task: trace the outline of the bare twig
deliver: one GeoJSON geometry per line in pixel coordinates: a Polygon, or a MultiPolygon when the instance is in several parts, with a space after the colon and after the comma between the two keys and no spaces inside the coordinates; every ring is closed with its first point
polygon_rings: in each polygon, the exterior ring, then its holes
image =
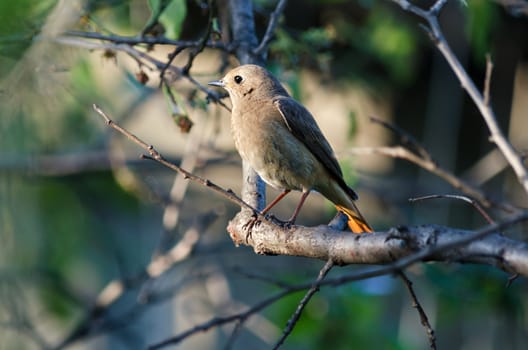
{"type": "Polygon", "coordinates": [[[291,333],[296,324],[300,318],[301,314],[308,303],[314,294],[319,291],[319,287],[322,281],[334,265],[333,260],[328,260],[321,270],[320,269],[319,275],[305,295],[301,300],[297,306],[297,308],[293,314],[288,321],[282,335],[273,348],[275,350],[280,348],[286,339],[291,333]]]}
{"type": "Polygon", "coordinates": [[[186,64],[182,70],[184,74],[188,74],[197,55],[203,51],[207,45],[208,40],[211,34],[213,26],[213,19],[212,0],[208,0],[208,7],[209,11],[208,22],[205,32],[202,38],[198,42],[197,44],[191,52],[189,56],[188,60],[186,64]]]}
{"type": "Polygon", "coordinates": [[[489,106],[490,104],[490,91],[491,79],[493,67],[493,62],[492,62],[490,54],[486,54],[486,72],[485,76],[483,93],[484,99],[483,101],[485,105],[489,106]]]}
{"type": "Polygon", "coordinates": [[[247,271],[238,266],[234,267],[233,266],[233,271],[243,276],[248,279],[260,281],[285,289],[287,289],[291,287],[291,285],[277,279],[273,278],[268,275],[259,275],[249,271],[247,271]]]}
{"type": "Polygon", "coordinates": [[[474,200],[470,198],[465,196],[457,195],[441,194],[443,195],[431,195],[418,197],[414,198],[410,198],[409,201],[413,203],[418,201],[425,200],[441,198],[445,198],[461,200],[471,204],[483,217],[489,224],[493,224],[495,222],[478,203],[474,200]]]}
{"type": "Polygon", "coordinates": [[[412,301],[412,306],[417,309],[419,314],[421,323],[426,331],[429,342],[430,350],[437,350],[435,333],[429,322],[428,318],[422,306],[417,297],[411,282],[410,280],[403,271],[399,271],[398,274],[403,281],[406,286],[412,301]]]}
{"type": "MultiPolygon", "coordinates": [[[[454,188],[458,189],[475,198],[485,206],[489,207],[493,205],[497,206],[506,211],[511,212],[517,212],[519,211],[508,203],[499,202],[490,198],[486,193],[479,188],[460,178],[439,166],[425,147],[409,133],[395,125],[386,121],[374,117],[370,117],[371,121],[379,124],[391,131],[399,137],[400,141],[405,147],[393,147],[365,148],[364,151],[374,153],[382,154],[407,160],[442,178],[452,185],[454,188]]],[[[361,148],[351,152],[361,152],[361,148]]]]}
{"type": "MultiPolygon", "coordinates": [[[[162,62],[154,58],[150,55],[127,44],[105,43],[101,43],[85,41],[74,37],[63,36],[54,39],[57,42],[66,45],[81,47],[88,49],[107,50],[107,49],[124,52],[125,53],[134,59],[139,61],[143,60],[159,70],[163,69],[166,65],[162,62]]],[[[174,72],[178,76],[184,78],[194,85],[199,90],[206,94],[207,99],[213,101],[230,111],[230,109],[221,99],[217,92],[208,88],[199,82],[192,76],[183,72],[183,69],[172,65],[165,68],[174,72]]]]}
{"type": "Polygon", "coordinates": [[[243,323],[251,316],[280,300],[285,296],[304,289],[303,286],[288,289],[280,292],[256,304],[252,307],[242,312],[224,317],[216,317],[206,322],[189,329],[175,336],[169,338],[153,345],[149,346],[150,350],[160,349],[166,346],[177,344],[189,337],[197,333],[205,332],[213,328],[234,322],[238,322],[243,323]]]}
{"type": "Polygon", "coordinates": [[[371,116],[369,116],[370,121],[381,125],[392,132],[399,137],[401,143],[414,153],[427,162],[434,163],[431,155],[421,143],[412,135],[406,131],[394,124],[384,120],[371,116]]]}
{"type": "MultiPolygon", "coordinates": [[[[186,41],[169,39],[164,36],[153,37],[147,36],[134,36],[134,37],[114,35],[107,35],[96,32],[72,31],[66,31],[64,34],[65,37],[76,37],[111,42],[117,44],[137,45],[141,44],[145,44],[150,46],[155,45],[173,45],[182,48],[192,48],[198,46],[201,40],[195,41],[186,41]]],[[[211,48],[220,49],[229,52],[232,50],[223,43],[219,41],[207,41],[205,45],[211,48]]]]}
{"type": "Polygon", "coordinates": [[[463,88],[469,95],[479,110],[491,134],[491,139],[503,153],[517,176],[519,182],[527,194],[528,192],[528,171],[525,167],[520,156],[506,138],[498,125],[495,114],[490,105],[485,103],[485,99],[475,85],[458,59],[449,46],[442,33],[438,20],[439,13],[448,0],[437,0],[429,10],[423,10],[406,0],[392,0],[405,10],[415,14],[427,21],[428,25],[427,29],[435,45],[444,57],[457,77],[463,88]]]}
{"type": "Polygon", "coordinates": [[[278,21],[287,3],[287,0],[279,0],[274,11],[271,13],[268,25],[265,33],[258,47],[253,50],[255,55],[263,55],[267,49],[269,44],[272,40],[275,29],[277,27],[278,21]]]}
{"type": "Polygon", "coordinates": [[[429,160],[422,158],[408,149],[401,146],[395,146],[391,147],[359,147],[347,150],[348,154],[377,154],[406,160],[438,176],[443,179],[456,189],[461,191],[477,200],[483,205],[487,207],[495,206],[509,213],[518,213],[522,211],[508,203],[497,200],[490,197],[481,189],[458,177],[451,172],[441,167],[429,157],[429,160]]]}
{"type": "MultiPolygon", "coordinates": [[[[199,177],[168,161],[151,145],[149,145],[109,118],[101,108],[94,104],[93,107],[96,112],[105,120],[106,124],[119,132],[148,152],[150,156],[146,157],[156,161],[165,166],[181,174],[186,178],[196,182],[210,189],[228,199],[242,208],[249,209],[252,213],[257,211],[233,193],[233,191],[224,189],[209,180],[199,177]]],[[[257,214],[261,219],[268,220],[264,216],[257,213],[257,214]]]]}

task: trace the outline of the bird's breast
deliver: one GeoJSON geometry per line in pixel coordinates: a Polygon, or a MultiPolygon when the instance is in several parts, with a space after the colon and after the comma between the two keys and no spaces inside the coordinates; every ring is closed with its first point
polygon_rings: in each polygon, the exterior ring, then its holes
{"type": "Polygon", "coordinates": [[[266,183],[278,189],[305,190],[312,189],[317,177],[323,176],[322,166],[305,145],[294,136],[287,127],[278,111],[271,109],[257,109],[241,111],[233,109],[232,122],[232,131],[236,147],[242,159],[250,164],[266,183]]]}

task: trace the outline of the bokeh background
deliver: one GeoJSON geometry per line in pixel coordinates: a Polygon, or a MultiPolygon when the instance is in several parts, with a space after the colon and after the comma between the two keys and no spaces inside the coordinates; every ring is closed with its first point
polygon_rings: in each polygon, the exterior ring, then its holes
{"type": "MultiPolygon", "coordinates": [[[[241,165],[229,134],[229,114],[181,78],[171,83],[178,104],[170,103],[167,91],[159,88],[159,75],[119,52],[80,47],[81,37],[72,43],[58,40],[67,29],[135,36],[142,31],[149,19],[154,1],[136,0],[81,1],[23,0],[0,2],[0,349],[54,349],[73,334],[82,335],[68,349],[140,349],[215,317],[242,311],[281,289],[263,277],[294,284],[313,280],[324,263],[303,258],[258,256],[248,247],[234,247],[224,228],[239,208],[196,183],[176,178],[175,173],[151,161],[139,159],[142,150],[106,125],[91,107],[96,102],[119,123],[183,167],[226,188],[241,192],[241,165]],[[143,271],[155,255],[162,254],[184,238],[194,240],[192,253],[155,279],[143,284],[143,271]],[[80,330],[106,285],[115,280],[126,281],[127,289],[92,327],[80,330]],[[188,133],[179,127],[190,120],[194,124],[188,133]]],[[[441,166],[485,189],[492,196],[526,208],[528,201],[508,166],[488,138],[489,134],[480,115],[415,18],[389,1],[290,1],[269,51],[267,66],[314,115],[333,146],[344,169],[347,181],[360,195],[359,207],[378,231],[394,226],[432,223],[470,229],[485,225],[484,219],[467,203],[441,199],[410,204],[408,198],[425,195],[458,193],[442,180],[404,161],[378,156],[354,154],[352,148],[394,145],[399,139],[382,127],[369,121],[371,115],[396,124],[421,141],[441,166]]],[[[528,340],[527,282],[521,277],[507,288],[508,275],[491,267],[447,264],[418,264],[407,271],[435,330],[440,349],[524,349],[528,340]]],[[[478,86],[483,86],[487,53],[494,63],[490,99],[503,131],[520,151],[528,150],[528,6],[525,1],[450,1],[439,18],[447,40],[478,86]]],[[[427,349],[427,338],[401,280],[388,276],[321,290],[309,304],[284,349],[427,349]]],[[[236,339],[230,341],[233,325],[217,328],[184,340],[181,349],[268,349],[275,343],[303,294],[297,292],[265,309],[245,323],[236,339]]],[[[165,35],[185,40],[198,40],[207,22],[209,7],[205,0],[172,1],[174,8],[165,23],[165,35]]],[[[196,58],[190,73],[203,84],[222,75],[222,68],[237,63],[217,50],[206,50],[196,58]]],[[[314,225],[328,222],[336,213],[319,195],[311,195],[299,218],[299,224],[314,225]]],[[[262,36],[276,1],[254,1],[257,32],[262,36]]],[[[287,219],[299,198],[296,193],[279,204],[274,214],[287,219]]],[[[164,62],[173,48],[156,46],[148,52],[164,62]]],[[[367,267],[349,266],[331,270],[333,276],[367,267]]],[[[527,237],[518,229],[506,233],[522,241],[527,237]]],[[[185,64],[185,52],[174,64],[185,64]]],[[[268,198],[277,194],[269,189],[268,198]]]]}

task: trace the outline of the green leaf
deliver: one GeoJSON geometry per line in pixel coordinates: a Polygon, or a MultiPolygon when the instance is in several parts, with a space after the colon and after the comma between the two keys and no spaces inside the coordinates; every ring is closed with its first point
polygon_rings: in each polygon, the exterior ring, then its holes
{"type": "Polygon", "coordinates": [[[159,23],[161,23],[165,29],[165,37],[172,39],[178,39],[181,33],[182,25],[185,19],[187,12],[186,0],[172,0],[162,13],[159,18],[159,23]]]}

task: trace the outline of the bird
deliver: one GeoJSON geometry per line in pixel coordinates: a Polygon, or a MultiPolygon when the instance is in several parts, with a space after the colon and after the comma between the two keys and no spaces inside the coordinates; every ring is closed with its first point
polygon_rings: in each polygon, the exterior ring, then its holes
{"type": "Polygon", "coordinates": [[[354,203],[358,198],[357,193],[345,183],[342,171],[332,149],[313,116],[302,104],[290,96],[279,80],[266,69],[258,65],[247,64],[231,69],[222,79],[209,82],[208,85],[219,87],[227,91],[231,100],[231,132],[234,139],[235,146],[243,161],[247,162],[267,184],[282,192],[263,209],[261,214],[265,214],[292,190],[302,191],[301,199],[287,223],[293,225],[310,191],[316,191],[332,202],[336,208],[347,216],[348,227],[355,233],[374,232],[354,203]]]}

